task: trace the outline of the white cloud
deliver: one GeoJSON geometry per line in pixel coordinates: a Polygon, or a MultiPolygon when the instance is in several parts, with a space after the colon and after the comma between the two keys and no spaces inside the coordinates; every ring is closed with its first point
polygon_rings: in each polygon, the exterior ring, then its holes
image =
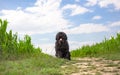
{"type": "Polygon", "coordinates": [[[82,42],[76,41],[69,41],[70,49],[70,50],[74,50],[78,48],[82,48],[80,47],[87,45],[92,45],[98,42],[92,41],[86,41],[82,42]]]}
{"type": "Polygon", "coordinates": [[[120,33],[120,30],[118,30],[117,33],[120,33]]]}
{"type": "Polygon", "coordinates": [[[115,10],[120,10],[120,2],[119,4],[120,0],[87,0],[87,4],[86,2],[85,6],[91,6],[98,5],[102,8],[105,7],[103,8],[108,8],[110,6],[108,5],[113,5],[115,10]]]}
{"type": "Polygon", "coordinates": [[[71,16],[73,16],[86,13],[88,12],[92,12],[93,11],[79,5],[73,4],[68,4],[66,5],[61,9],[65,10],[70,9],[71,11],[70,17],[71,16]]]}
{"type": "Polygon", "coordinates": [[[80,2],[80,0],[75,0],[75,2],[80,2]]]}
{"type": "Polygon", "coordinates": [[[109,26],[113,27],[120,26],[120,21],[118,21],[111,23],[111,25],[109,26]]]}
{"type": "Polygon", "coordinates": [[[102,18],[101,16],[97,15],[98,16],[95,16],[91,19],[95,20],[98,20],[102,18]]]}
{"type": "Polygon", "coordinates": [[[109,28],[108,27],[101,24],[88,23],[86,24],[82,24],[77,27],[72,28],[65,31],[69,34],[76,34],[89,33],[100,32],[104,32],[109,31],[109,28]]]}
{"type": "Polygon", "coordinates": [[[85,6],[93,6],[97,4],[97,0],[87,0],[87,4],[86,2],[85,6]]]}
{"type": "Polygon", "coordinates": [[[120,0],[100,0],[99,3],[100,6],[103,7],[107,7],[112,4],[115,8],[115,10],[120,10],[120,3],[119,5],[120,0]]]}
{"type": "Polygon", "coordinates": [[[39,40],[44,41],[49,41],[51,39],[46,38],[42,38],[39,40]]]}
{"type": "Polygon", "coordinates": [[[51,43],[46,43],[48,44],[41,44],[35,45],[38,47],[39,46],[42,50],[43,53],[46,53],[54,56],[55,54],[55,44],[51,43]]]}
{"type": "Polygon", "coordinates": [[[49,33],[59,31],[63,29],[65,29],[69,27],[70,26],[70,22],[68,20],[64,19],[62,12],[62,9],[61,11],[60,6],[61,0],[37,0],[37,1],[34,6],[30,7],[26,7],[25,9],[21,9],[19,6],[16,10],[4,10],[0,11],[2,15],[3,16],[0,16],[1,18],[6,19],[9,21],[9,27],[7,28],[14,30],[12,31],[17,32],[21,34],[32,34],[41,33],[39,34],[45,33],[49,33]]]}
{"type": "Polygon", "coordinates": [[[110,4],[112,4],[112,0],[101,0],[101,2],[100,0],[98,4],[101,6],[99,7],[106,7],[110,4]]]}

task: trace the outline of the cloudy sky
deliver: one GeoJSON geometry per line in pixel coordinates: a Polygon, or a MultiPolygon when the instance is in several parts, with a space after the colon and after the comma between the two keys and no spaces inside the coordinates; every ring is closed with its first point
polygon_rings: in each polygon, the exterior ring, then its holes
{"type": "Polygon", "coordinates": [[[70,50],[72,50],[81,47],[82,45],[86,45],[88,44],[90,45],[97,42],[101,42],[105,37],[109,39],[111,35],[112,36],[115,36],[117,32],[118,34],[120,31],[120,0],[0,0],[0,18],[5,19],[7,19],[9,23],[8,27],[8,31],[12,29],[14,33],[17,32],[18,32],[19,36],[21,37],[26,34],[30,35],[32,39],[33,44],[42,48],[43,52],[45,52],[49,54],[53,54],[54,56],[54,51],[55,35],[60,31],[67,33],[70,46],[70,50]]]}

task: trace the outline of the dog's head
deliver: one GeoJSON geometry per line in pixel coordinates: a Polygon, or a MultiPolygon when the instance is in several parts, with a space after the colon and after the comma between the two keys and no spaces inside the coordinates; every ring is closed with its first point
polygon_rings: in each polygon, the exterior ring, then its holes
{"type": "Polygon", "coordinates": [[[58,32],[56,36],[56,42],[57,40],[59,44],[60,44],[64,43],[67,39],[67,35],[63,32],[58,32]]]}

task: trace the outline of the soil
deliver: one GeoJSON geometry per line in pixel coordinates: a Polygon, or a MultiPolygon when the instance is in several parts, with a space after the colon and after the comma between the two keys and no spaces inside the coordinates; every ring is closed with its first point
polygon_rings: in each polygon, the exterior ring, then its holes
{"type": "Polygon", "coordinates": [[[76,58],[71,61],[66,63],[65,65],[61,66],[62,72],[64,75],[120,75],[120,60],[112,61],[114,60],[106,60],[102,58],[76,58]]]}

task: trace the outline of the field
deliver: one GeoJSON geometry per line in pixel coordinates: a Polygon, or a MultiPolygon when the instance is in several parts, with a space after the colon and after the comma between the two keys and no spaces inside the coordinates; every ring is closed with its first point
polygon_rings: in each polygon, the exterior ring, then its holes
{"type": "Polygon", "coordinates": [[[6,20],[2,21],[0,18],[0,75],[49,75],[47,74],[52,75],[61,75],[60,68],[60,66],[66,62],[67,62],[67,60],[61,59],[56,58],[43,53],[42,53],[40,48],[39,48],[33,47],[35,46],[31,43],[31,39],[30,36],[26,35],[25,35],[24,39],[18,39],[17,33],[15,34],[12,33],[12,30],[11,30],[8,32],[6,31],[8,22],[6,20]]]}
{"type": "Polygon", "coordinates": [[[91,46],[87,45],[72,51],[71,52],[71,56],[72,60],[70,61],[63,59],[58,58],[42,53],[40,48],[35,48],[31,41],[31,37],[27,35],[25,35],[24,39],[19,39],[17,33],[15,34],[12,33],[12,29],[8,32],[6,31],[8,22],[6,20],[2,21],[0,18],[0,75],[120,75],[120,35],[118,32],[116,37],[111,37],[111,39],[106,39],[101,42],[102,43],[97,43],[91,46]]]}
{"type": "Polygon", "coordinates": [[[49,56],[44,54],[41,54],[37,56],[24,57],[18,58],[20,59],[8,60],[4,60],[0,61],[0,75],[49,75],[47,74],[52,75],[62,75],[62,73],[60,71],[60,66],[64,64],[67,60],[60,59],[49,56]]]}
{"type": "Polygon", "coordinates": [[[111,39],[106,39],[105,37],[105,41],[104,39],[101,43],[97,43],[91,46],[87,45],[88,46],[83,46],[83,47],[72,51],[71,53],[72,57],[102,57],[108,59],[116,60],[120,60],[120,35],[118,32],[116,37],[111,37],[111,39]]]}

